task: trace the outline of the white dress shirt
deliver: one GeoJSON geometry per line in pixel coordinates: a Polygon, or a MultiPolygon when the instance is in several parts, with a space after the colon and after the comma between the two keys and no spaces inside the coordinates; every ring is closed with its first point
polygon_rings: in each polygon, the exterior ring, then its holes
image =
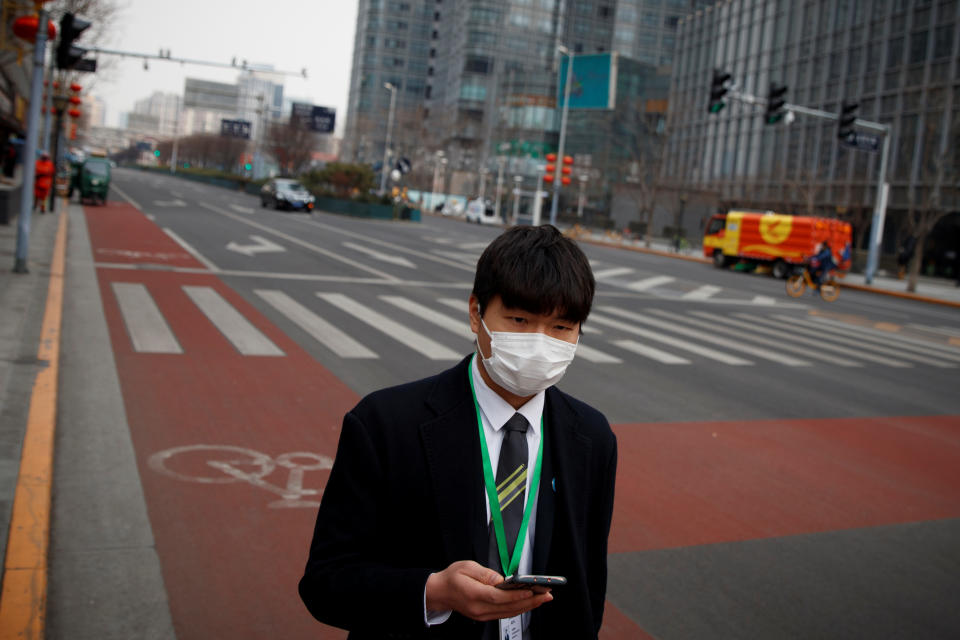
{"type": "MultiPolygon", "coordinates": [[[[528,449],[528,469],[534,469],[541,438],[541,422],[545,400],[545,392],[541,391],[518,409],[515,409],[486,384],[479,371],[478,358],[475,354],[471,362],[476,399],[480,409],[480,414],[493,477],[496,477],[502,440],[502,427],[516,413],[520,413],[527,419],[529,426],[526,433],[528,449]]],[[[517,570],[517,574],[530,574],[532,567],[532,542],[535,536],[536,522],[537,496],[533,496],[533,505],[521,553],[520,562],[517,570]]],[[[432,612],[425,609],[425,619],[428,625],[441,624],[447,620],[451,612],[432,612]]],[[[533,475],[532,471],[526,475],[525,507],[529,500],[533,475]]],[[[482,498],[486,508],[486,520],[489,524],[491,518],[489,501],[485,489],[482,498]]],[[[521,615],[525,637],[529,626],[530,612],[521,615]]],[[[549,483],[551,479],[541,478],[541,487],[545,481],[549,483]]],[[[492,567],[497,571],[502,573],[502,567],[492,567]]]]}

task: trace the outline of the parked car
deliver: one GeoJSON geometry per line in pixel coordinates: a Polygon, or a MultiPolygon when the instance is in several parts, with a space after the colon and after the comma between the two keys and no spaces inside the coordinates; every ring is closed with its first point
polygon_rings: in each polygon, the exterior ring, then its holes
{"type": "Polygon", "coordinates": [[[474,222],[478,224],[502,224],[503,220],[495,212],[491,202],[480,198],[476,198],[468,203],[466,210],[466,218],[467,222],[474,222]]]}
{"type": "Polygon", "coordinates": [[[297,181],[292,179],[275,178],[267,181],[263,186],[260,193],[261,207],[271,206],[276,209],[284,209],[294,211],[312,211],[315,204],[315,197],[297,181]]]}
{"type": "Polygon", "coordinates": [[[451,216],[458,217],[463,215],[464,211],[464,206],[460,201],[449,199],[442,204],[441,214],[444,216],[451,216]]]}

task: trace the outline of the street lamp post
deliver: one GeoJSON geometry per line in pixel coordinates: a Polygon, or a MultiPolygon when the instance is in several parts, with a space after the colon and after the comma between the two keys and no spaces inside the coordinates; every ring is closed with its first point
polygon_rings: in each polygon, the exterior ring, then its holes
{"type": "MultiPolygon", "coordinates": [[[[562,166],[564,154],[565,139],[569,105],[569,100],[572,78],[572,73],[574,61],[574,53],[569,49],[561,45],[557,47],[557,50],[568,57],[568,62],[565,81],[563,105],[562,110],[557,162],[562,166]]],[[[557,218],[559,198],[562,179],[559,174],[554,181],[553,190],[554,192],[551,204],[550,219],[550,224],[555,226],[557,218]]]]}
{"type": "Polygon", "coordinates": [[[578,218],[582,219],[583,215],[583,211],[585,198],[584,188],[588,178],[588,175],[582,174],[578,177],[580,185],[578,201],[578,210],[577,214],[578,218]]]}
{"type": "Polygon", "coordinates": [[[515,187],[513,192],[514,196],[513,208],[512,225],[517,225],[519,213],[520,189],[523,180],[523,176],[517,175],[513,179],[515,183],[515,187]]]}
{"type": "Polygon", "coordinates": [[[496,194],[494,212],[495,210],[495,216],[499,218],[500,212],[501,201],[503,181],[503,174],[506,161],[506,158],[500,156],[498,159],[498,170],[496,188],[496,194]]]}
{"type": "Polygon", "coordinates": [[[389,82],[384,83],[384,88],[391,92],[390,104],[389,108],[386,137],[384,149],[383,163],[381,169],[380,195],[384,195],[386,188],[387,176],[389,172],[388,168],[388,164],[395,108],[397,88],[389,82]]]}
{"type": "Polygon", "coordinates": [[[480,178],[479,191],[479,198],[484,202],[485,194],[485,190],[487,174],[490,172],[485,166],[480,168],[479,173],[480,178]]]}

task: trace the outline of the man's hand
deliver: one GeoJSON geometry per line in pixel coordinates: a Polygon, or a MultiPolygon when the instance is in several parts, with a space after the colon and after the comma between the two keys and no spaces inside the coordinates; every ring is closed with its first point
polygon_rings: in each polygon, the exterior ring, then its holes
{"type": "Polygon", "coordinates": [[[505,590],[494,587],[504,579],[500,574],[473,561],[460,561],[452,564],[444,570],[430,575],[426,584],[426,606],[429,611],[442,611],[453,610],[478,621],[485,621],[513,617],[529,611],[554,599],[548,590],[540,594],[527,589],[505,590]]]}

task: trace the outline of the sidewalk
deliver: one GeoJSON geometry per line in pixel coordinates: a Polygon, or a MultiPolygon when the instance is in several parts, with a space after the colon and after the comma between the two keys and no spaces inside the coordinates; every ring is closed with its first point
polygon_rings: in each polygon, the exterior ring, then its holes
{"type": "MultiPolygon", "coordinates": [[[[842,287],[884,295],[960,308],[960,287],[956,286],[956,281],[940,278],[920,277],[915,294],[907,291],[907,279],[900,280],[889,276],[881,270],[873,279],[872,284],[866,285],[864,273],[847,273],[840,282],[842,287]]],[[[684,247],[677,252],[669,240],[662,238],[652,238],[651,246],[647,248],[643,239],[633,239],[625,238],[616,233],[604,233],[584,229],[576,237],[577,241],[606,246],[613,246],[629,250],[685,260],[709,263],[709,259],[704,257],[700,247],[684,247]]],[[[566,234],[570,228],[561,228],[566,234]]]]}

